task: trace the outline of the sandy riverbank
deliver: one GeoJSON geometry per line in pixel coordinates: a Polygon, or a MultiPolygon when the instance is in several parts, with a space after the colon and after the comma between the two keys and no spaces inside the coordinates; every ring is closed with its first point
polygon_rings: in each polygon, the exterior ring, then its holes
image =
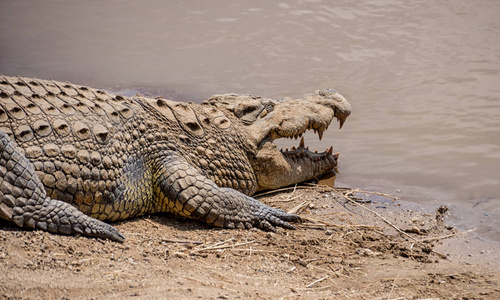
{"type": "Polygon", "coordinates": [[[124,244],[81,237],[58,236],[38,231],[20,230],[0,220],[0,264],[2,268],[0,287],[0,298],[12,299],[111,299],[129,297],[144,299],[168,298],[185,299],[416,299],[500,299],[498,258],[500,246],[478,241],[473,232],[467,233],[446,226],[443,221],[446,217],[445,209],[429,212],[410,211],[395,203],[356,204],[331,190],[309,188],[292,190],[260,197],[261,201],[286,210],[298,208],[298,213],[307,220],[294,230],[282,230],[272,233],[255,230],[227,230],[211,228],[200,223],[166,215],[148,216],[114,224],[128,238],[124,244]]]}

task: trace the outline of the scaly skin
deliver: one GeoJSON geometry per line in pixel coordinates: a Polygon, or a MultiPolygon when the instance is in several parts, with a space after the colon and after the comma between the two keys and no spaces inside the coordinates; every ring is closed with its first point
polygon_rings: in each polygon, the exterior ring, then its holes
{"type": "Polygon", "coordinates": [[[156,212],[168,212],[203,221],[214,226],[230,228],[260,228],[273,231],[275,226],[294,228],[288,222],[300,221],[299,217],[265,205],[249,196],[258,191],[285,186],[314,178],[336,167],[338,155],[333,155],[331,149],[321,153],[312,153],[305,149],[302,141],[298,149],[279,152],[273,142],[276,138],[299,136],[308,129],[318,130],[320,137],[335,116],[343,124],[350,112],[350,105],[341,95],[332,90],[319,91],[297,100],[285,99],[281,101],[229,94],[214,96],[200,104],[180,103],[161,98],[151,99],[137,95],[131,98],[111,95],[105,92],[72,84],[28,78],[0,76],[0,216],[22,227],[35,228],[61,234],[78,234],[120,241],[126,239],[117,230],[102,221],[113,221],[156,212]]]}

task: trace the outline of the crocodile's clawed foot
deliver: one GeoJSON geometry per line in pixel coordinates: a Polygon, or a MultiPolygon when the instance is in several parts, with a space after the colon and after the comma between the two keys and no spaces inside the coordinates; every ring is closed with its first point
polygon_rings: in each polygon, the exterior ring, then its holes
{"type": "Polygon", "coordinates": [[[123,243],[125,240],[125,236],[112,226],[108,224],[93,218],[89,218],[81,226],[77,226],[75,229],[76,232],[89,237],[94,237],[98,238],[107,239],[114,241],[123,243]]]}
{"type": "Polygon", "coordinates": [[[76,234],[80,234],[85,236],[112,240],[118,242],[124,242],[125,238],[119,231],[112,226],[104,222],[86,215],[69,204],[61,201],[46,198],[44,204],[45,208],[43,212],[50,212],[44,216],[44,220],[41,222],[32,222],[37,224],[33,227],[38,229],[47,230],[54,233],[69,235],[76,234]]]}
{"type": "Polygon", "coordinates": [[[276,227],[281,227],[287,229],[291,229],[293,230],[297,228],[288,222],[301,222],[301,218],[294,214],[289,214],[279,209],[268,207],[263,211],[263,214],[258,214],[258,217],[254,225],[256,227],[266,231],[272,231],[272,232],[276,231],[276,227]]]}

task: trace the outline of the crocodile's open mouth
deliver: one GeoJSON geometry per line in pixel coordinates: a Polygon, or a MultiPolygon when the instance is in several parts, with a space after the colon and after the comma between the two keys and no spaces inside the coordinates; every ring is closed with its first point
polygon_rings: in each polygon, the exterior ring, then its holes
{"type": "MultiPolygon", "coordinates": [[[[300,137],[300,141],[298,147],[293,146],[284,150],[280,149],[281,153],[285,158],[295,160],[304,159],[308,159],[314,162],[319,162],[324,161],[329,163],[333,165],[332,170],[336,165],[337,160],[340,153],[333,154],[333,146],[331,146],[322,152],[318,152],[318,150],[312,151],[309,150],[309,147],[305,146],[303,134],[305,133],[300,133],[293,136],[283,137],[285,138],[298,140],[300,137]]],[[[325,130],[317,129],[312,129],[316,135],[317,132],[320,141],[322,141],[323,133],[329,128],[326,126],[325,130]]],[[[309,127],[308,130],[312,130],[309,127]]]]}
{"type": "MultiPolygon", "coordinates": [[[[323,151],[311,150],[305,144],[303,135],[307,132],[312,130],[318,137],[321,142],[324,133],[328,128],[332,119],[328,119],[320,123],[312,121],[306,121],[299,125],[294,119],[295,127],[289,126],[281,126],[271,129],[259,145],[256,157],[267,170],[260,170],[260,175],[259,186],[263,189],[275,188],[281,186],[293,184],[313,179],[333,170],[337,165],[339,153],[333,153],[333,145],[323,151]],[[278,150],[278,146],[273,142],[282,138],[299,140],[298,146],[278,150]],[[284,131],[283,128],[294,128],[294,131],[284,131]],[[263,174],[269,174],[269,176],[263,176],[263,174]]],[[[345,118],[336,117],[342,128],[345,118]]]]}
{"type": "MultiPolygon", "coordinates": [[[[315,163],[320,163],[329,164],[332,170],[335,166],[336,167],[339,154],[338,152],[333,155],[333,146],[331,146],[322,152],[318,152],[318,150],[310,151],[309,148],[305,144],[303,135],[308,131],[313,130],[314,134],[317,134],[320,141],[322,140],[324,132],[328,129],[330,123],[328,122],[324,124],[312,122],[308,122],[307,126],[304,126],[300,129],[294,132],[281,132],[278,130],[271,131],[264,140],[268,142],[281,138],[300,140],[298,147],[292,146],[294,147],[279,150],[282,155],[288,160],[292,160],[298,162],[301,160],[309,160],[315,163]]],[[[339,122],[339,129],[341,129],[345,121],[343,118],[337,117],[337,121],[339,122]]]]}
{"type": "Polygon", "coordinates": [[[327,89],[314,92],[296,100],[286,98],[282,100],[254,99],[239,104],[236,110],[239,118],[248,122],[245,127],[247,131],[247,140],[251,149],[248,156],[252,165],[258,184],[257,190],[273,189],[306,181],[316,178],[334,169],[337,165],[338,153],[334,154],[332,146],[323,151],[311,151],[305,144],[303,136],[307,131],[312,131],[317,134],[321,141],[325,132],[331,124],[332,120],[337,119],[341,129],[351,110],[350,105],[345,98],[336,91],[331,89],[327,89]],[[298,146],[280,151],[274,141],[284,138],[300,140],[298,146]]]}
{"type": "Polygon", "coordinates": [[[293,146],[289,149],[287,148],[284,150],[280,149],[281,154],[287,159],[296,161],[308,159],[315,163],[322,162],[328,163],[332,164],[332,169],[337,165],[337,161],[339,156],[338,152],[333,155],[333,145],[329,148],[322,152],[318,152],[318,150],[310,151],[309,148],[304,145],[304,139],[302,136],[298,147],[293,146]]]}

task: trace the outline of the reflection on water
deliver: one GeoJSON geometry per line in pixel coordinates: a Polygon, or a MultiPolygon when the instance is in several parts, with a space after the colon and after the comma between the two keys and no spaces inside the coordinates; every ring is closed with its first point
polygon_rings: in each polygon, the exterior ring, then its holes
{"type": "Polygon", "coordinates": [[[500,162],[500,23],[500,2],[494,0],[416,1],[389,0],[369,1],[248,1],[67,1],[27,1],[1,1],[0,6],[0,73],[64,80],[113,90],[126,89],[166,92],[170,98],[201,100],[215,93],[227,92],[248,93],[271,97],[296,96],[321,88],[336,88],[350,100],[354,112],[342,130],[330,129],[320,145],[316,137],[306,137],[306,144],[322,149],[331,144],[341,153],[338,183],[391,193],[425,204],[451,203],[454,220],[465,227],[479,227],[479,231],[492,239],[500,240],[499,176],[500,162]]]}

